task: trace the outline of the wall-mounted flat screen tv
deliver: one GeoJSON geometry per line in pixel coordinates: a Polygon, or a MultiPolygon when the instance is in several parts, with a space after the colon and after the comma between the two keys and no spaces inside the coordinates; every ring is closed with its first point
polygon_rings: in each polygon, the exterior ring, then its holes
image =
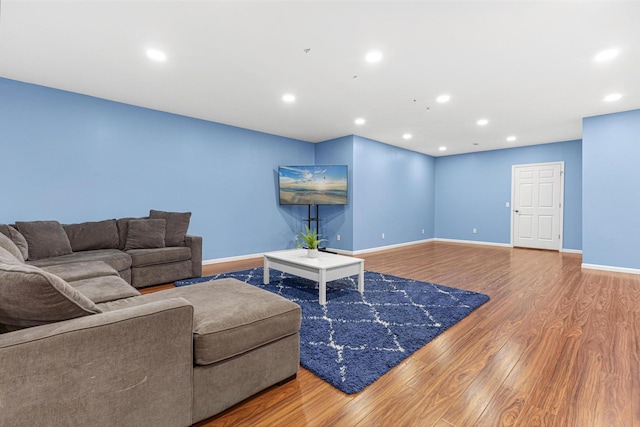
{"type": "Polygon", "coordinates": [[[281,205],[346,205],[348,201],[348,169],[346,165],[320,165],[316,166],[279,166],[278,172],[279,180],[279,200],[281,205]]]}

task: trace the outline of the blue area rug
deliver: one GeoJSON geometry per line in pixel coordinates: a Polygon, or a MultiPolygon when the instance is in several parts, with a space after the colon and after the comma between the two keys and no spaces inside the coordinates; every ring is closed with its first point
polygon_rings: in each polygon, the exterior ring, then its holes
{"type": "Polygon", "coordinates": [[[373,272],[365,271],[365,291],[362,296],[357,290],[357,275],[327,283],[327,305],[322,307],[318,302],[318,283],[274,270],[270,271],[271,284],[263,285],[263,268],[253,269],[176,282],[177,287],[227,277],[232,277],[280,295],[302,306],[301,349],[301,365],[335,387],[348,394],[357,393],[376,380],[407,357],[490,299],[487,295],[373,272]]]}

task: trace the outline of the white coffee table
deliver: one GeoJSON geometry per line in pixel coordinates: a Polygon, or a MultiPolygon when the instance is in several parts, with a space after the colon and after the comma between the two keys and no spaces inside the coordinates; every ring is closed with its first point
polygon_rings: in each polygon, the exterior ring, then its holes
{"type": "Polygon", "coordinates": [[[358,292],[364,292],[364,260],[352,257],[321,252],[317,258],[307,258],[307,249],[295,249],[281,251],[264,253],[264,272],[263,283],[268,284],[270,280],[269,277],[269,269],[273,268],[277,270],[315,281],[319,283],[319,304],[326,305],[326,282],[358,274],[358,292]]]}

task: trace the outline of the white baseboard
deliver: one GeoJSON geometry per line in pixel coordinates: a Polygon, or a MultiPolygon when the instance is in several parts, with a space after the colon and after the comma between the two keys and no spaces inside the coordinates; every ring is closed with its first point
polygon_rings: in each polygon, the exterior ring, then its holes
{"type": "Polygon", "coordinates": [[[491,246],[506,247],[511,248],[512,246],[511,244],[505,243],[488,242],[480,241],[473,241],[465,240],[451,239],[437,238],[432,239],[437,242],[459,243],[470,244],[482,245],[491,246]]]}
{"type": "MultiPolygon", "coordinates": [[[[506,243],[502,243],[479,241],[474,241],[453,239],[435,238],[434,241],[439,242],[459,243],[470,244],[485,245],[490,246],[507,247],[511,248],[513,245],[506,243]]],[[[570,249],[564,248],[559,251],[561,252],[578,254],[582,254],[582,250],[570,249]]]]}
{"type": "Polygon", "coordinates": [[[353,251],[344,250],[340,249],[335,249],[329,248],[327,249],[336,252],[340,254],[351,255],[357,255],[385,250],[403,247],[419,244],[435,241],[433,238],[420,240],[402,243],[371,248],[353,251]]]}
{"type": "Polygon", "coordinates": [[[640,275],[640,269],[628,268],[594,264],[582,263],[581,266],[584,269],[590,269],[606,271],[611,272],[617,272],[622,273],[635,274],[640,275]]]}
{"type": "Polygon", "coordinates": [[[563,248],[562,250],[561,248],[561,252],[567,253],[578,254],[582,254],[582,250],[570,249],[563,248]]]}
{"type": "Polygon", "coordinates": [[[259,253],[255,254],[250,254],[238,256],[222,258],[213,259],[207,260],[203,260],[202,265],[209,265],[228,262],[244,260],[256,258],[261,258],[263,255],[263,253],[259,253]]]}
{"type": "Polygon", "coordinates": [[[351,251],[346,250],[342,249],[328,248],[326,248],[327,251],[334,252],[338,254],[345,255],[353,255],[355,254],[351,251]]]}

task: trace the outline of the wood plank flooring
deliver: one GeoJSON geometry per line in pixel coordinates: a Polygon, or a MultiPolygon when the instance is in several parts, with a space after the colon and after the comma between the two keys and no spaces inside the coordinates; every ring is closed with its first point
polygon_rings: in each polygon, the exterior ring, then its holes
{"type": "MultiPolygon", "coordinates": [[[[640,427],[640,276],[580,269],[581,255],[554,252],[438,242],[430,242],[412,246],[364,255],[365,269],[485,293],[491,296],[490,301],[408,358],[376,382],[357,394],[347,396],[302,368],[295,380],[268,390],[204,422],[199,426],[456,426],[623,426],[640,427]]],[[[263,265],[261,259],[205,266],[205,275],[263,265]]]]}

